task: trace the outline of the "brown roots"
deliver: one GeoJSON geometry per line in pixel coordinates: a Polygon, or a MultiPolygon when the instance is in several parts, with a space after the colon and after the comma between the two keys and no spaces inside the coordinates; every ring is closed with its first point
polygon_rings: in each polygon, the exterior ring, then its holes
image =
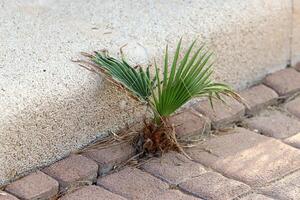
{"type": "Polygon", "coordinates": [[[150,123],[144,122],[145,125],[142,131],[135,140],[134,143],[137,153],[141,155],[141,157],[148,156],[160,156],[160,155],[169,151],[176,151],[182,153],[189,158],[189,156],[185,153],[183,149],[177,140],[174,126],[171,125],[168,120],[163,120],[163,122],[159,125],[153,124],[155,123],[150,123]]]}

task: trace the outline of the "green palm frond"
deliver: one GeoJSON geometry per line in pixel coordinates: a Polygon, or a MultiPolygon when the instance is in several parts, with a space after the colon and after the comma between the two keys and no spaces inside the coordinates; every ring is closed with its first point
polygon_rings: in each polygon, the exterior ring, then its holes
{"type": "Polygon", "coordinates": [[[182,40],[179,40],[172,63],[169,66],[168,59],[168,46],[166,49],[164,64],[164,72],[160,74],[157,66],[155,63],[157,83],[157,87],[155,91],[153,91],[151,104],[157,115],[161,117],[168,117],[187,102],[193,98],[198,97],[208,97],[209,99],[216,98],[222,100],[221,95],[222,94],[239,99],[239,96],[228,86],[226,84],[216,83],[211,80],[211,76],[213,72],[212,68],[212,64],[208,64],[212,54],[205,50],[203,46],[197,49],[193,54],[191,53],[195,44],[195,40],[191,45],[181,60],[179,61],[180,48],[182,40]],[[159,80],[161,74],[162,81],[159,80]]]}
{"type": "Polygon", "coordinates": [[[210,61],[212,54],[202,46],[193,51],[196,41],[192,43],[182,58],[180,58],[181,45],[182,41],[181,39],[177,46],[172,62],[169,64],[168,45],[166,48],[163,65],[163,72],[161,73],[156,63],[155,64],[155,72],[152,78],[150,74],[149,66],[145,70],[140,67],[133,67],[123,59],[119,60],[109,56],[105,51],[101,52],[97,52],[93,55],[88,55],[92,62],[115,83],[131,92],[136,97],[140,100],[150,104],[158,123],[161,118],[169,117],[171,115],[178,109],[194,97],[208,97],[212,106],[212,99],[216,98],[222,101],[222,97],[223,95],[232,97],[240,101],[239,95],[234,92],[228,85],[214,82],[211,78],[213,72],[212,65],[210,61]]]}
{"type": "Polygon", "coordinates": [[[145,70],[140,67],[133,67],[129,64],[123,59],[122,60],[118,60],[114,58],[109,56],[105,50],[101,52],[95,52],[95,55],[91,56],[91,60],[107,75],[118,84],[124,87],[128,90],[133,93],[133,95],[140,99],[140,100],[148,102],[148,99],[152,91],[152,87],[154,87],[155,82],[155,78],[151,78],[149,67],[145,70]]]}

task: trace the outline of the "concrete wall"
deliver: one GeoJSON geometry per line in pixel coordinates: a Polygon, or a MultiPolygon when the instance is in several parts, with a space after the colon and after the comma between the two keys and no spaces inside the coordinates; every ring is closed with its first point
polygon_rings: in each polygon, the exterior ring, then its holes
{"type": "Polygon", "coordinates": [[[243,88],[256,82],[266,74],[285,67],[291,58],[299,60],[300,50],[299,35],[299,0],[296,0],[294,21],[292,15],[292,0],[187,0],[151,1],[131,0],[127,1],[117,0],[110,1],[100,0],[73,1],[63,0],[0,0],[0,176],[0,185],[17,174],[25,172],[35,167],[48,164],[58,159],[100,137],[109,130],[114,130],[124,126],[124,124],[140,120],[144,113],[144,109],[107,83],[100,77],[77,66],[69,60],[79,57],[79,52],[105,48],[116,54],[121,46],[127,44],[124,50],[133,63],[145,64],[152,61],[154,57],[160,62],[164,46],[168,43],[174,47],[180,37],[184,36],[185,45],[196,38],[208,44],[216,52],[215,76],[217,80],[224,81],[239,89],[243,88]]]}

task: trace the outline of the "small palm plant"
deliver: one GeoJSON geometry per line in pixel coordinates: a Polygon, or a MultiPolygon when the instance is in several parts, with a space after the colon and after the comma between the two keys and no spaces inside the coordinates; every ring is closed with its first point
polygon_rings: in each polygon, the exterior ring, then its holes
{"type": "Polygon", "coordinates": [[[196,41],[192,43],[181,59],[180,56],[181,46],[182,40],[180,40],[177,47],[171,63],[169,60],[168,46],[166,47],[163,65],[161,73],[155,61],[155,71],[153,75],[150,73],[149,66],[145,69],[138,67],[133,67],[123,59],[117,59],[110,57],[106,51],[96,52],[92,55],[86,54],[95,67],[102,73],[112,82],[128,91],[131,96],[136,99],[147,104],[153,112],[154,118],[152,124],[146,124],[143,133],[140,137],[142,140],[143,146],[142,150],[153,152],[168,150],[175,150],[182,151],[176,139],[173,126],[169,123],[170,116],[176,112],[181,107],[190,100],[197,97],[207,97],[210,101],[212,106],[212,98],[222,100],[222,95],[230,96],[240,101],[240,98],[228,85],[214,82],[211,78],[213,72],[211,63],[209,62],[212,54],[202,46],[194,51],[193,51],[196,41]]]}

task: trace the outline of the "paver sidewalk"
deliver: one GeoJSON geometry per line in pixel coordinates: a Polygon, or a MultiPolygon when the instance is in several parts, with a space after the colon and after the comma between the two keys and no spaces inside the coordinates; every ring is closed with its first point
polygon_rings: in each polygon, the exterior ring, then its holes
{"type": "Polygon", "coordinates": [[[137,167],[127,166],[113,173],[109,172],[133,155],[134,149],[128,144],[102,149],[93,149],[80,155],[72,155],[46,168],[28,175],[10,184],[0,192],[0,200],[30,199],[95,200],[113,199],[120,200],[126,199],[141,200],[193,200],[197,199],[212,200],[300,200],[300,96],[295,96],[300,90],[300,71],[292,69],[286,69],[267,76],[263,83],[240,92],[250,107],[245,108],[242,104],[230,100],[231,108],[217,103],[215,112],[207,106],[207,102],[202,102],[176,115],[172,122],[179,123],[178,134],[181,138],[191,138],[212,130],[213,134],[193,148],[185,149],[192,158],[191,161],[184,156],[175,152],[170,152],[159,158],[154,158],[137,167]]]}

